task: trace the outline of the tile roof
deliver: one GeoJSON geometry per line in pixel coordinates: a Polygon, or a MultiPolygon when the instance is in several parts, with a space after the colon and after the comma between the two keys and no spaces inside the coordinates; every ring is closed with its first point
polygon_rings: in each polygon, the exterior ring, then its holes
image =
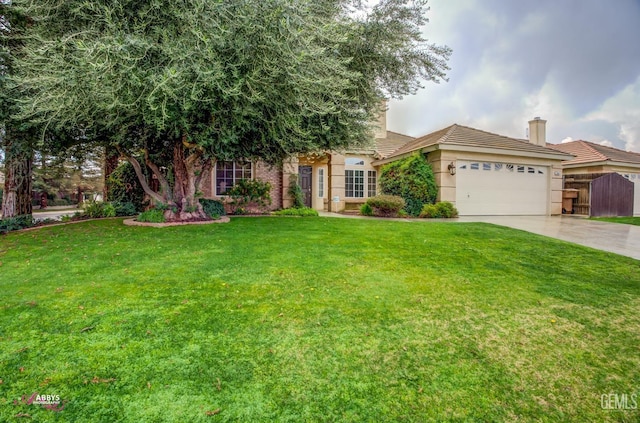
{"type": "Polygon", "coordinates": [[[609,161],[622,162],[627,163],[640,164],[640,153],[630,152],[581,140],[560,144],[547,144],[548,147],[566,153],[572,154],[577,157],[570,160],[564,161],[562,165],[567,165],[582,164],[609,161]]]}
{"type": "Polygon", "coordinates": [[[435,145],[458,145],[472,147],[477,147],[492,148],[504,150],[511,150],[515,152],[526,152],[543,154],[559,153],[548,148],[533,144],[527,140],[512,138],[456,124],[450,126],[435,132],[426,135],[406,144],[394,152],[389,157],[397,156],[435,145]]]}
{"type": "Polygon", "coordinates": [[[406,144],[414,140],[415,138],[410,136],[390,131],[387,131],[386,138],[377,138],[375,141],[375,149],[381,159],[387,157],[392,153],[400,148],[406,144]]]}

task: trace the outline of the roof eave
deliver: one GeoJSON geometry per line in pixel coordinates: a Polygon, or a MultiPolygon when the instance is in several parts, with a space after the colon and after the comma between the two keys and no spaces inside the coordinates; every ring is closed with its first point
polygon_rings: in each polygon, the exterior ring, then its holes
{"type": "Polygon", "coordinates": [[[571,163],[563,164],[563,168],[567,168],[568,169],[584,167],[599,166],[606,166],[604,165],[625,167],[640,168],[640,163],[635,163],[625,162],[606,160],[601,160],[599,161],[592,161],[576,163],[571,163]]]}

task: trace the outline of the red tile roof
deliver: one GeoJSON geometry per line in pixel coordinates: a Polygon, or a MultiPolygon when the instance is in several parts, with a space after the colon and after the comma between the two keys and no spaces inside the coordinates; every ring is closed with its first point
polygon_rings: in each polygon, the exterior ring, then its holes
{"type": "Polygon", "coordinates": [[[544,154],[557,154],[558,150],[552,150],[548,148],[531,143],[527,140],[512,138],[493,133],[488,132],[465,126],[455,124],[435,132],[426,135],[406,144],[392,153],[389,157],[393,157],[419,150],[434,145],[458,145],[470,147],[479,147],[492,148],[504,150],[511,150],[515,152],[524,152],[544,154]]]}
{"type": "Polygon", "coordinates": [[[574,158],[563,162],[563,165],[585,164],[609,161],[636,164],[640,164],[640,153],[630,152],[581,140],[558,144],[547,144],[548,147],[556,150],[574,155],[574,158]]]}

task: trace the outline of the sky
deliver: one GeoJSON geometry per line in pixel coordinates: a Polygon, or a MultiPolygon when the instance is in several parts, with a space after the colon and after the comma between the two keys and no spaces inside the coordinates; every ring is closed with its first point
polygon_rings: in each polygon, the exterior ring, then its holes
{"type": "Polygon", "coordinates": [[[539,0],[535,2],[518,0],[429,0],[428,22],[423,31],[430,43],[449,45],[453,51],[449,63],[448,82],[425,83],[425,89],[399,100],[390,99],[387,117],[388,129],[414,136],[424,135],[455,123],[516,138],[525,138],[529,120],[538,117],[547,120],[547,142],[558,143],[581,139],[629,151],[640,152],[640,0],[539,0]]]}

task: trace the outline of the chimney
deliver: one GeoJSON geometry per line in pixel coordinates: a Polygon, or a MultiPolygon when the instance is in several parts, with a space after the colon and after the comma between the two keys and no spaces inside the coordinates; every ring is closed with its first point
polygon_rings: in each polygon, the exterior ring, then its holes
{"type": "Polygon", "coordinates": [[[543,120],[539,117],[534,117],[534,119],[528,122],[529,124],[529,142],[533,144],[538,145],[545,147],[546,145],[546,120],[543,120]]]}
{"type": "Polygon", "coordinates": [[[380,114],[378,115],[378,119],[375,125],[376,125],[374,132],[374,137],[377,138],[383,138],[383,139],[387,137],[387,120],[386,116],[387,106],[387,100],[382,100],[380,107],[380,114]]]}

